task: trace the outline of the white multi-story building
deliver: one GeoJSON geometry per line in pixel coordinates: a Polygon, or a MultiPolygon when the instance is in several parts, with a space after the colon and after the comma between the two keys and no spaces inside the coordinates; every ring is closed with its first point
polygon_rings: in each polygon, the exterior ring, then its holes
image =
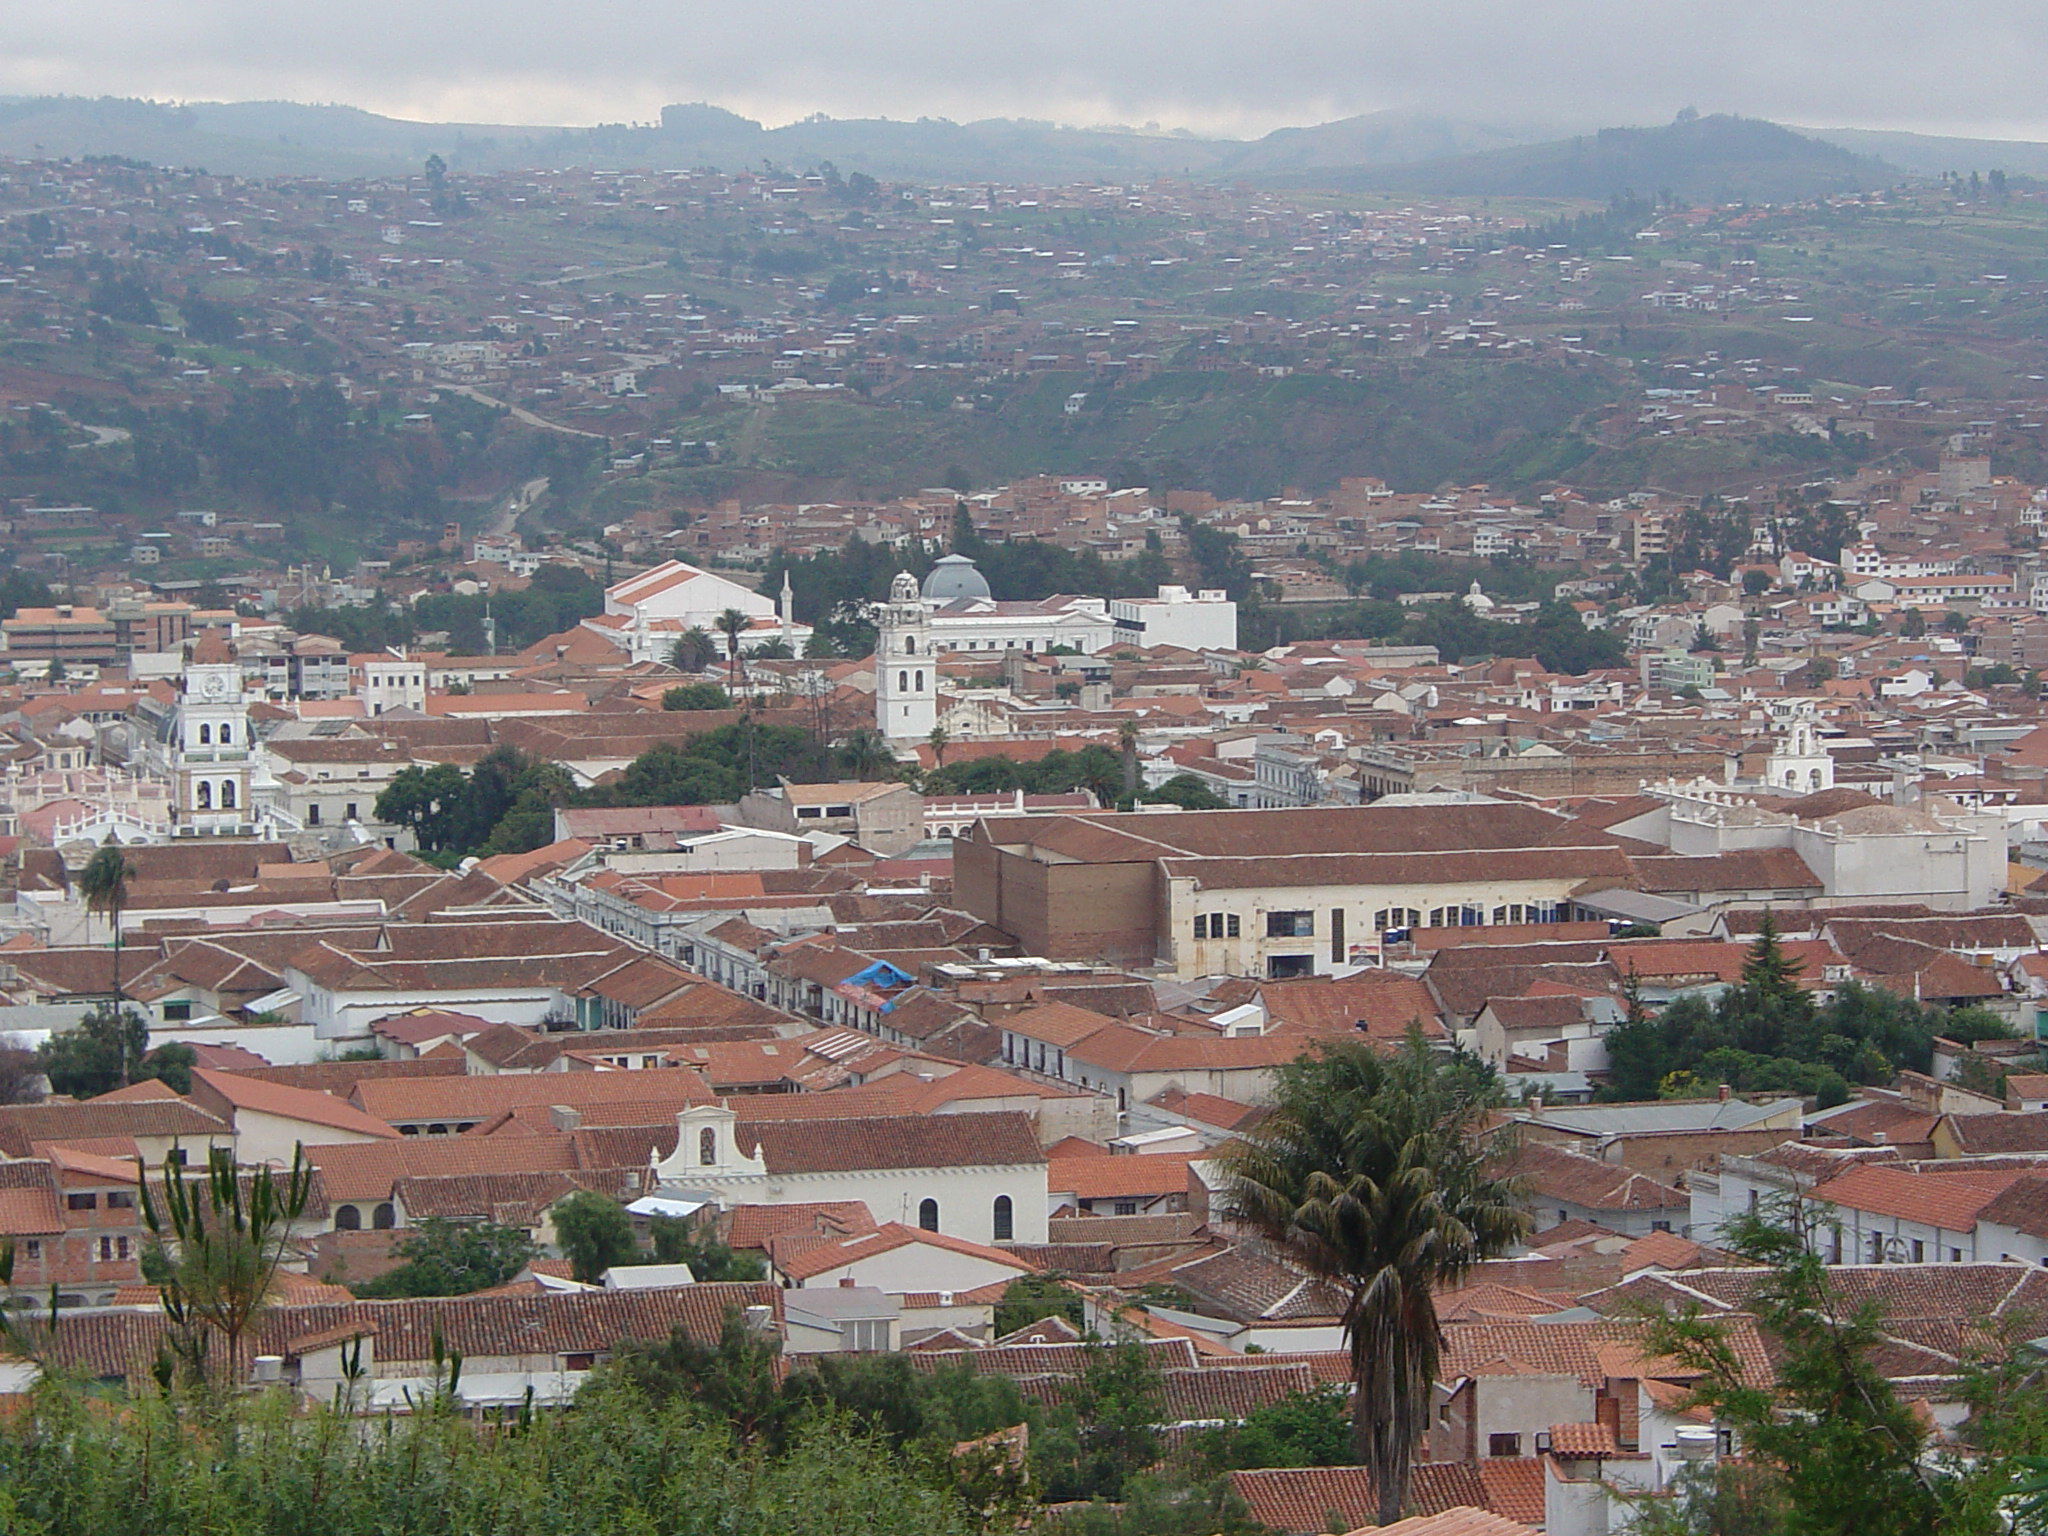
{"type": "Polygon", "coordinates": [[[936,724],[936,657],[933,650],[932,613],[914,575],[900,571],[893,581],[890,599],[879,615],[877,649],[875,661],[877,730],[893,743],[914,743],[929,737],[936,724]]]}
{"type": "Polygon", "coordinates": [[[1118,641],[1141,646],[1173,646],[1191,650],[1236,650],[1238,637],[1237,608],[1223,590],[1203,589],[1192,593],[1182,585],[1160,585],[1154,598],[1111,599],[1109,608],[1118,641]]]}

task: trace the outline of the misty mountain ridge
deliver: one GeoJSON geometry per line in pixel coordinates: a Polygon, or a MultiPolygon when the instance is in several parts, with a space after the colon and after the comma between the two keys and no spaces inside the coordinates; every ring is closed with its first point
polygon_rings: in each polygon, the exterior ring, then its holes
{"type": "MultiPolygon", "coordinates": [[[[1109,127],[1078,128],[1011,118],[978,121],[808,118],[776,128],[706,102],[665,107],[658,123],[566,127],[414,122],[346,106],[266,101],[175,104],[124,98],[0,97],[0,155],[111,155],[243,175],[377,176],[408,172],[436,153],[453,169],[486,172],[530,167],[808,169],[828,160],[842,172],[924,182],[1123,180],[1177,177],[1418,195],[1505,195],[1603,199],[1622,193],[1718,200],[1784,200],[1888,184],[1944,158],[1958,167],[1984,158],[1984,141],[1943,140],[1851,130],[1816,135],[1759,119],[1689,114],[1661,127],[1597,127],[1590,123],[1467,118],[1396,108],[1242,140],[1109,127]],[[1878,156],[1903,139],[1897,159],[1878,156]]],[[[2006,145],[2005,164],[2025,174],[2033,150],[2048,171],[2048,146],[2006,145]]]]}

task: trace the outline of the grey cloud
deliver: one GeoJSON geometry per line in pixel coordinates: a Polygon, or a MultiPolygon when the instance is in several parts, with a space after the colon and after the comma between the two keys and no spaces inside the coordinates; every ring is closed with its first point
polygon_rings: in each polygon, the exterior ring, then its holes
{"type": "Polygon", "coordinates": [[[2011,0],[1937,8],[1901,0],[1720,0],[1525,0],[955,0],[770,0],[740,7],[683,0],[594,0],[580,7],[530,0],[110,0],[0,2],[0,91],[132,94],[163,98],[339,100],[408,116],[523,122],[644,120],[667,101],[707,100],[779,122],[818,109],[836,116],[1024,116],[1072,122],[1152,121],[1204,131],[1249,132],[1397,106],[1464,118],[1590,122],[1661,121],[1685,104],[1806,123],[2027,136],[2048,131],[2033,63],[2048,44],[2048,6],[2011,0]]]}

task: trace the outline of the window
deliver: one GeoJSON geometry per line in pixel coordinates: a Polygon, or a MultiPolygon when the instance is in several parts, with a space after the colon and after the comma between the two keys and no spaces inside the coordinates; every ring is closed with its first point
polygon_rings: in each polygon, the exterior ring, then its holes
{"type": "Polygon", "coordinates": [[[359,819],[359,807],[357,802],[347,802],[344,808],[345,819],[352,821],[359,819]]]}
{"type": "Polygon", "coordinates": [[[1134,1200],[1119,1200],[1114,1203],[1113,1210],[1115,1215],[1122,1216],[1134,1216],[1138,1214],[1138,1202],[1134,1200]]]}
{"type": "Polygon", "coordinates": [[[1374,916],[1374,929],[1382,933],[1392,930],[1405,930],[1421,925],[1421,914],[1417,909],[1395,908],[1380,909],[1374,916]]]}
{"type": "Polygon", "coordinates": [[[129,1191],[110,1191],[105,1194],[105,1206],[109,1209],[133,1209],[135,1205],[135,1196],[129,1191]]]}
{"type": "Polygon", "coordinates": [[[66,1208],[72,1210],[94,1210],[98,1208],[98,1196],[90,1192],[71,1192],[66,1196],[66,1208]]]}
{"type": "Polygon", "coordinates": [[[222,782],[220,789],[220,804],[222,809],[234,809],[236,805],[236,786],[232,780],[222,782]]]}
{"type": "Polygon", "coordinates": [[[1000,1195],[994,1200],[992,1227],[994,1241],[1005,1242],[1013,1240],[1014,1232],[1014,1216],[1012,1199],[1006,1195],[1000,1195]]]}
{"type": "Polygon", "coordinates": [[[1226,914],[1225,918],[1226,926],[1226,936],[1230,938],[1239,938],[1241,931],[1239,914],[1226,914]]]}
{"type": "Polygon", "coordinates": [[[562,1367],[565,1372],[586,1372],[594,1369],[597,1359],[595,1352],[577,1352],[563,1355],[562,1360],[562,1367]]]}
{"type": "Polygon", "coordinates": [[[1658,1232],[1669,1232],[1673,1229],[1671,1223],[1667,1220],[1657,1220],[1652,1222],[1652,1230],[1658,1232]]]}
{"type": "Polygon", "coordinates": [[[232,741],[232,725],[224,723],[219,727],[218,740],[221,745],[230,745],[232,741]]]}
{"type": "Polygon", "coordinates": [[[1308,937],[1314,934],[1314,915],[1312,911],[1274,911],[1267,915],[1267,937],[1308,937]]]}
{"type": "Polygon", "coordinates": [[[203,746],[211,745],[212,739],[211,725],[201,724],[198,730],[198,744],[203,746]]]}
{"type": "Polygon", "coordinates": [[[880,1353],[889,1351],[889,1320],[885,1318],[849,1319],[841,1324],[842,1347],[846,1353],[880,1353]]]}
{"type": "Polygon", "coordinates": [[[1495,1458],[1513,1458],[1522,1456],[1520,1433],[1496,1433],[1489,1436],[1489,1456],[1495,1458]]]}
{"type": "Polygon", "coordinates": [[[920,669],[913,674],[914,678],[914,685],[916,690],[920,691],[924,688],[923,674],[920,669]]]}
{"type": "Polygon", "coordinates": [[[351,1204],[342,1204],[335,1209],[334,1220],[335,1229],[341,1231],[355,1231],[361,1229],[361,1215],[359,1209],[351,1204]]]}
{"type": "Polygon", "coordinates": [[[210,810],[212,806],[212,787],[209,781],[200,781],[197,786],[196,793],[196,809],[203,811],[210,810]]]}
{"type": "Polygon", "coordinates": [[[1925,1245],[1923,1240],[1915,1239],[1911,1241],[1911,1261],[1916,1264],[1925,1262],[1925,1245]]]}
{"type": "Polygon", "coordinates": [[[42,1247],[40,1239],[27,1239],[23,1245],[25,1258],[35,1261],[40,1259],[42,1247]]]}
{"type": "Polygon", "coordinates": [[[699,1154],[700,1166],[716,1166],[718,1161],[716,1128],[706,1126],[699,1133],[699,1154]]]}
{"type": "Polygon", "coordinates": [[[372,1225],[374,1230],[390,1230],[396,1227],[396,1216],[394,1204],[388,1202],[377,1204],[372,1215],[372,1225]]]}
{"type": "Polygon", "coordinates": [[[1962,1254],[1960,1248],[1952,1247],[1948,1250],[1949,1262],[1954,1263],[1959,1263],[1962,1259],[1962,1254]]]}
{"type": "Polygon", "coordinates": [[[939,1230],[939,1211],[938,1202],[930,1197],[920,1201],[918,1212],[918,1225],[921,1229],[935,1232],[939,1230]]]}
{"type": "Polygon", "coordinates": [[[321,807],[316,803],[309,803],[307,810],[307,825],[312,826],[317,826],[321,824],[321,807]]]}
{"type": "Polygon", "coordinates": [[[1314,956],[1306,954],[1272,955],[1268,957],[1268,979],[1291,979],[1311,976],[1313,972],[1314,956]]]}

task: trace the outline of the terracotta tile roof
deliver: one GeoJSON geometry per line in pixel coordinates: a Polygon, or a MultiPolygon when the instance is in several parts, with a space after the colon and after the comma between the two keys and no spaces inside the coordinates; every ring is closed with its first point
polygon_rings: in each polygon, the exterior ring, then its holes
{"type": "Polygon", "coordinates": [[[334,1094],[262,1080],[246,1074],[197,1068],[192,1074],[194,1100],[226,1118],[246,1111],[381,1139],[396,1138],[399,1132],[334,1094]]]}
{"type": "Polygon", "coordinates": [[[1455,1507],[1435,1513],[1411,1517],[1383,1527],[1374,1527],[1375,1536],[1538,1536],[1538,1529],[1484,1509],[1469,1507],[1455,1507]]]}
{"type": "Polygon", "coordinates": [[[768,1205],[744,1204],[731,1207],[723,1216],[724,1241],[735,1250],[762,1250],[771,1238],[786,1232],[806,1230],[818,1235],[845,1235],[877,1228],[867,1205],[859,1200],[768,1205]]]}
{"type": "Polygon", "coordinates": [[[29,1157],[32,1142],[62,1142],[110,1137],[137,1138],[183,1137],[197,1139],[218,1138],[225,1142],[230,1133],[224,1121],[183,1100],[152,1100],[108,1103],[92,1100],[75,1103],[0,1106],[0,1151],[11,1157],[29,1157]]]}
{"type": "Polygon", "coordinates": [[[1533,1198],[1566,1202],[1599,1211],[1638,1211],[1689,1208],[1687,1194],[1627,1167],[1529,1139],[1517,1150],[1514,1168],[1533,1198]]]}
{"type": "MultiPolygon", "coordinates": [[[[1055,1343],[987,1346],[973,1349],[926,1349],[907,1354],[914,1367],[927,1373],[964,1367],[976,1374],[1028,1377],[1052,1374],[1076,1376],[1086,1369],[1094,1345],[1055,1343]]],[[[1187,1339],[1171,1338],[1138,1341],[1148,1358],[1160,1370],[1191,1368],[1198,1364],[1197,1354],[1187,1339]]]]}
{"type": "Polygon", "coordinates": [[[1195,1154],[1161,1154],[1058,1157],[1048,1160],[1047,1175],[1048,1190],[1055,1194],[1070,1194],[1079,1199],[1142,1198],[1186,1193],[1188,1185],[1188,1167],[1195,1154]]]}
{"type": "Polygon", "coordinates": [[[783,1246],[793,1234],[786,1233],[769,1241],[776,1268],[793,1281],[802,1281],[881,1254],[912,1247],[930,1247],[1008,1267],[1020,1275],[1032,1272],[1032,1265],[1012,1253],[945,1234],[908,1227],[898,1223],[886,1223],[873,1231],[841,1237],[803,1235],[803,1244],[786,1253],[783,1246]]]}
{"type": "MultiPolygon", "coordinates": [[[[1231,1486],[1257,1523],[1290,1536],[1313,1536],[1336,1529],[1351,1530],[1377,1521],[1377,1497],[1369,1470],[1361,1466],[1263,1469],[1230,1473],[1231,1486]]],[[[1476,1468],[1459,1462],[1420,1463],[1411,1473],[1410,1502],[1425,1514],[1439,1514],[1447,1510],[1478,1507],[1486,1496],[1476,1468]]]]}
{"type": "Polygon", "coordinates": [[[1043,1164],[1046,1160],[1029,1117],[1015,1110],[898,1118],[880,1118],[778,1123],[773,1121],[741,1122],[737,1135],[744,1150],[759,1153],[770,1174],[817,1173],[873,1169],[949,1168],[1043,1164]]]}
{"type": "Polygon", "coordinates": [[[481,1175],[572,1171],[580,1166],[571,1137],[558,1135],[509,1139],[475,1136],[405,1137],[389,1142],[340,1144],[307,1148],[307,1154],[329,1201],[387,1200],[400,1180],[411,1178],[429,1179],[481,1175]]]}
{"type": "Polygon", "coordinates": [[[1442,1037],[1445,1032],[1438,1003],[1420,979],[1391,970],[1366,970],[1345,978],[1319,978],[1263,983],[1258,990],[1260,998],[1274,1023],[1328,1032],[1352,1032],[1361,1028],[1374,1038],[1399,1039],[1416,1023],[1431,1037],[1442,1037]]]}
{"type": "MultiPolygon", "coordinates": [[[[293,1341],[332,1336],[336,1328],[374,1328],[380,1370],[423,1365],[432,1358],[437,1340],[472,1359],[611,1350],[624,1339],[664,1340],[678,1327],[700,1342],[716,1342],[729,1309],[763,1305],[780,1314],[781,1289],[767,1283],[707,1283],[640,1291],[586,1291],[503,1297],[464,1297],[275,1306],[262,1314],[249,1345],[249,1354],[287,1354],[293,1341]]],[[[67,1314],[59,1319],[52,1352],[56,1360],[96,1376],[132,1375],[148,1371],[167,1327],[160,1313],[104,1313],[91,1315],[67,1314]]]]}
{"type": "Polygon", "coordinates": [[[669,1105],[672,1110],[715,1098],[698,1074],[686,1068],[657,1071],[608,1073],[586,1072],[364,1080],[357,1084],[351,1097],[367,1113],[389,1123],[482,1121],[514,1107],[563,1105],[575,1107],[615,1104],[669,1105]]]}
{"type": "Polygon", "coordinates": [[[1620,1455],[1621,1448],[1612,1429],[1604,1423],[1577,1422],[1551,1425],[1549,1429],[1551,1449],[1554,1454],[1567,1457],[1594,1457],[1620,1455]]]}
{"type": "Polygon", "coordinates": [[[1865,1166],[1852,1169],[1815,1187],[1811,1200],[1921,1223],[1952,1233],[1971,1232],[1980,1213],[1991,1201],[2028,1175],[2018,1170],[1994,1171],[1921,1172],[1891,1166],[1865,1166]]]}
{"type": "Polygon", "coordinates": [[[1946,1128],[1965,1157],[2010,1153],[2048,1152],[2048,1111],[2001,1111],[1982,1114],[1946,1116],[1946,1128]]]}
{"type": "Polygon", "coordinates": [[[1213,1094],[1188,1092],[1177,1087],[1170,1087],[1146,1101],[1147,1105],[1167,1115],[1192,1121],[1202,1126],[1227,1131],[1247,1129],[1266,1113],[1259,1108],[1213,1094]]]}
{"type": "Polygon", "coordinates": [[[1494,1458],[1479,1459],[1478,1472],[1485,1495],[1485,1507],[1495,1514],[1539,1528],[1544,1525],[1546,1518],[1545,1463],[1539,1457],[1494,1458]]]}

